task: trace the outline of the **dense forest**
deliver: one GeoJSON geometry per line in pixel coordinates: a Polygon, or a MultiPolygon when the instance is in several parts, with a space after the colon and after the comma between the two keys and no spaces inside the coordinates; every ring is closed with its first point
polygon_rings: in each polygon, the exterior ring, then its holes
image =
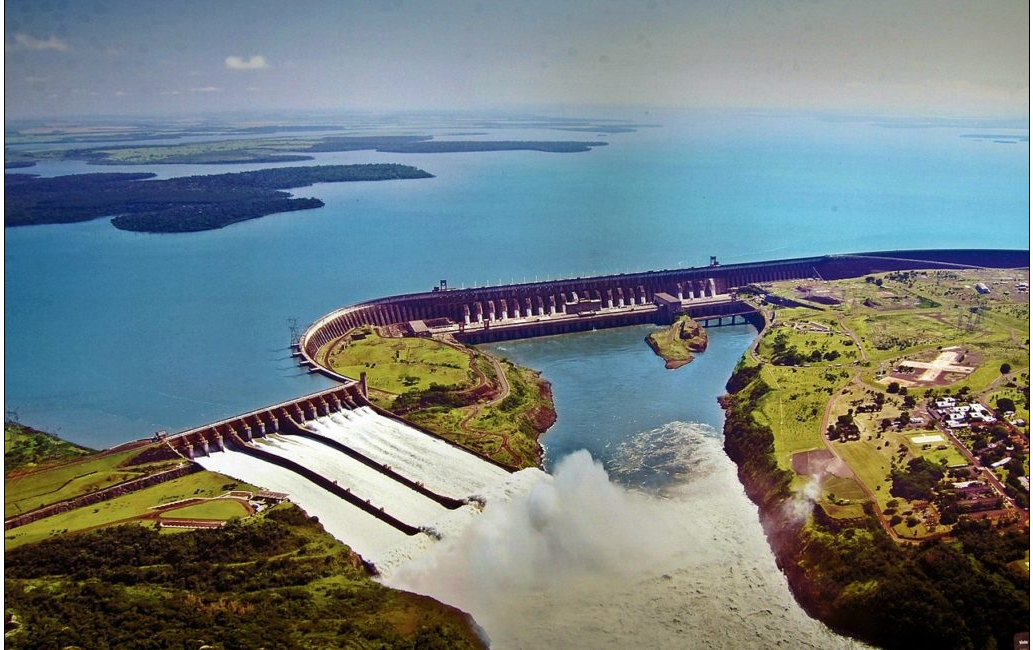
{"type": "Polygon", "coordinates": [[[483,648],[467,615],[426,597],[392,590],[371,581],[358,557],[326,534],[318,523],[294,506],[280,506],[259,519],[243,523],[232,521],[222,529],[163,535],[150,527],[127,525],[48,540],[7,551],[5,558],[5,648],[192,648],[205,647],[248,650],[259,648],[483,648]]]}
{"type": "Polygon", "coordinates": [[[324,203],[314,198],[292,198],[283,190],[308,186],[316,183],[428,178],[433,175],[414,167],[392,164],[369,164],[278,168],[244,172],[150,180],[156,175],[148,173],[113,173],[85,174],[45,178],[24,174],[5,175],[5,226],[16,226],[78,222],[117,214],[112,223],[120,229],[144,232],[184,232],[216,229],[238,222],[280,212],[320,207],[324,203]]]}
{"type": "Polygon", "coordinates": [[[870,511],[863,519],[833,520],[816,504],[809,522],[796,521],[787,505],[793,497],[788,487],[792,474],[779,468],[774,458],[774,437],[770,428],[757,422],[751,414],[769,388],[754,367],[740,366],[726,385],[730,394],[724,401],[727,411],[724,429],[726,450],[739,467],[739,476],[751,498],[760,506],[765,530],[794,592],[807,611],[841,631],[887,648],[1011,648],[1014,633],[1029,630],[1029,578],[1012,567],[1015,560],[1023,558],[1029,547],[1029,530],[997,529],[987,521],[963,521],[955,528],[955,539],[934,539],[915,546],[894,544],[870,511]]]}

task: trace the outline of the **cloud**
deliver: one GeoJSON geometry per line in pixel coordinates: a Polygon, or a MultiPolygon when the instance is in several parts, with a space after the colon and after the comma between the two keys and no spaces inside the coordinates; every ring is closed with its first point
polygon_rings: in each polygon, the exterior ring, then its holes
{"type": "Polygon", "coordinates": [[[264,56],[260,55],[254,55],[247,59],[239,56],[228,56],[225,60],[225,66],[230,69],[235,70],[255,70],[268,68],[269,66],[264,56]]]}
{"type": "Polygon", "coordinates": [[[117,90],[113,95],[121,97],[122,96],[126,96],[127,94],[125,91],[121,90],[117,90]]]}
{"type": "Polygon", "coordinates": [[[221,88],[213,86],[205,86],[201,87],[196,87],[190,88],[190,92],[205,93],[220,92],[221,88]]]}
{"type": "Polygon", "coordinates": [[[167,91],[162,91],[159,93],[163,96],[169,96],[180,95],[181,93],[180,91],[176,90],[165,90],[167,91]]]}
{"type": "Polygon", "coordinates": [[[40,39],[24,33],[15,33],[12,37],[5,40],[5,51],[26,50],[52,50],[64,52],[68,50],[68,44],[55,36],[51,36],[46,39],[40,39]]]}

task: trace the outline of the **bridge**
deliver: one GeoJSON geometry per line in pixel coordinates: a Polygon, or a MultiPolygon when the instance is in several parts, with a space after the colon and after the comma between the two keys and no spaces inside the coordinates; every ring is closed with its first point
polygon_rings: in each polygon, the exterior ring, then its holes
{"type": "Polygon", "coordinates": [[[451,290],[443,284],[431,291],[375,299],[340,308],[315,321],[299,339],[295,353],[310,370],[344,382],[355,381],[334,372],[324,358],[334,342],[358,326],[395,326],[413,335],[451,334],[458,340],[471,344],[648,323],[665,323],[682,313],[703,321],[741,318],[759,325],[759,317],[752,306],[738,298],[738,290],[749,285],[794,280],[835,280],[882,272],[921,269],[1013,268],[1029,266],[1029,250],[909,250],[820,256],[727,265],[713,262],[710,266],[451,290]]]}

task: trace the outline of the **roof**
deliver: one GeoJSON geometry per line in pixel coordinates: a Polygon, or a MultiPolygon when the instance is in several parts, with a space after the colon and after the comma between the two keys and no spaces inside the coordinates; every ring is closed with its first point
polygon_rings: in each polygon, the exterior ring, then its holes
{"type": "Polygon", "coordinates": [[[675,297],[667,293],[663,292],[658,292],[653,295],[654,299],[654,303],[659,304],[668,305],[675,304],[680,305],[681,301],[675,297]]]}

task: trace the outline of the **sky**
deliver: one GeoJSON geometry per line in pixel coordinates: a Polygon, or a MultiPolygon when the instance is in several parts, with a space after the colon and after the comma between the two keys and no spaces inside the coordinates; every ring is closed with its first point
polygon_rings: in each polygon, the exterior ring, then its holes
{"type": "Polygon", "coordinates": [[[395,1],[131,0],[9,0],[5,2],[5,114],[10,118],[50,115],[160,115],[251,110],[477,110],[540,106],[640,106],[878,111],[902,114],[1029,116],[1029,3],[1025,0],[643,0],[395,1]]]}

